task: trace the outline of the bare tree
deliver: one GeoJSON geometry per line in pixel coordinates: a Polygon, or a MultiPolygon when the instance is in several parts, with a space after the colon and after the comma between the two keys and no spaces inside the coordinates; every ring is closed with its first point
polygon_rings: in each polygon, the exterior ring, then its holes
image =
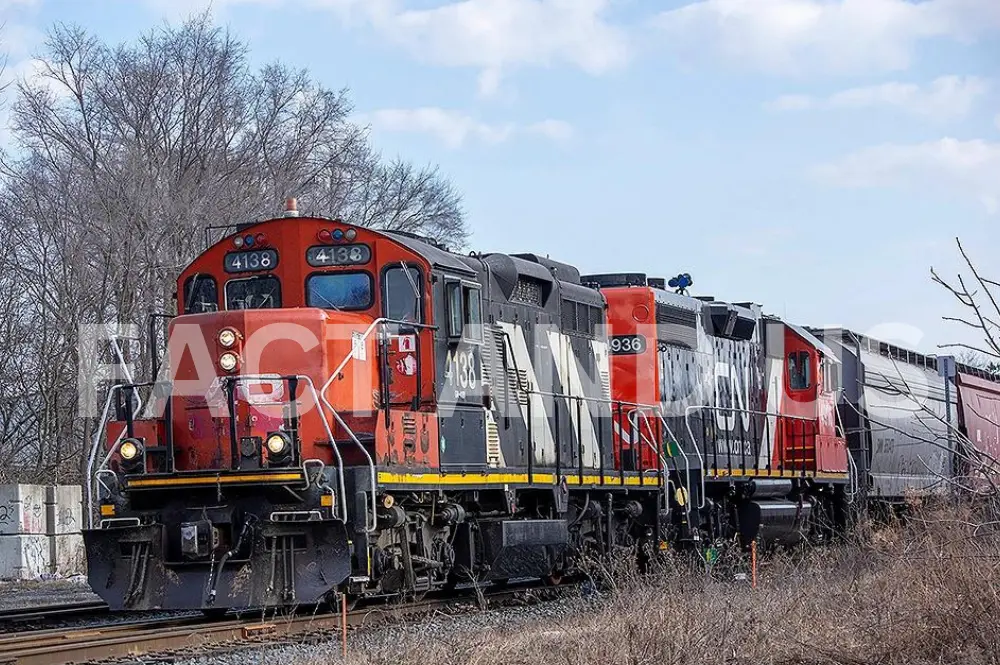
{"type": "Polygon", "coordinates": [[[462,247],[468,237],[458,194],[435,169],[397,161],[385,162],[373,148],[365,130],[350,123],[351,106],[345,90],[334,91],[317,84],[308,73],[275,62],[253,71],[248,62],[248,46],[211,22],[207,12],[176,27],[157,28],[126,44],[110,45],[77,27],[56,24],[48,35],[39,77],[18,82],[12,110],[13,147],[0,158],[0,230],[7,240],[0,254],[0,465],[9,461],[37,476],[74,475],[94,422],[76,417],[79,326],[113,320],[141,325],[148,310],[171,311],[175,279],[183,267],[203,248],[206,228],[273,216],[286,196],[298,196],[306,209],[372,227],[408,230],[462,247]]]}
{"type": "Polygon", "coordinates": [[[948,290],[965,310],[965,315],[955,317],[945,316],[945,320],[954,322],[974,331],[975,335],[980,338],[981,343],[973,344],[957,343],[941,345],[941,348],[958,348],[978,354],[986,365],[1000,364],[1000,292],[1000,283],[983,275],[969,256],[958,237],[956,243],[967,272],[957,274],[953,280],[944,278],[932,267],[931,272],[933,281],[948,290]]]}

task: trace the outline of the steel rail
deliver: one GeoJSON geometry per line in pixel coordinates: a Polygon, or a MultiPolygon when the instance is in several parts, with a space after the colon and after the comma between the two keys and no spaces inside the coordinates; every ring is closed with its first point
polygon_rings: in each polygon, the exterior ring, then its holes
{"type": "Polygon", "coordinates": [[[0,610],[0,625],[6,622],[18,622],[42,619],[58,616],[93,613],[106,611],[109,607],[103,601],[95,600],[37,606],[0,610]]]}
{"type": "MultiPolygon", "coordinates": [[[[213,620],[200,616],[150,621],[144,623],[108,625],[70,630],[32,631],[0,637],[0,665],[56,665],[186,650],[208,649],[222,644],[249,645],[272,639],[307,633],[329,632],[333,640],[342,626],[342,614],[329,612],[288,616],[269,616],[262,611],[248,612],[245,618],[213,620]]],[[[384,618],[402,618],[461,603],[476,602],[477,595],[469,594],[402,604],[375,604],[350,611],[347,615],[347,625],[353,627],[365,626],[384,618]]],[[[521,592],[546,587],[521,585],[494,592],[483,591],[483,599],[489,601],[508,599],[521,592]]]]}

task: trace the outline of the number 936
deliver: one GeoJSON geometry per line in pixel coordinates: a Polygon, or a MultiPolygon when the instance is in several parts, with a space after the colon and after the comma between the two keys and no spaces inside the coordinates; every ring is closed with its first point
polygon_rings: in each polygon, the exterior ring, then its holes
{"type": "Polygon", "coordinates": [[[609,341],[610,350],[612,354],[640,354],[644,352],[646,348],[646,341],[644,336],[640,335],[626,335],[624,336],[612,336],[609,341]]]}

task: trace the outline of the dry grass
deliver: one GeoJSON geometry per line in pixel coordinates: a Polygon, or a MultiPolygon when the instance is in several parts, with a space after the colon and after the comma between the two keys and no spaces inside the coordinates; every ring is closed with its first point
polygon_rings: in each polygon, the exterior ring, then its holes
{"type": "Polygon", "coordinates": [[[415,629],[391,646],[354,656],[355,662],[401,665],[668,664],[703,663],[793,664],[832,663],[903,665],[950,663],[969,665],[1000,663],[1000,530],[994,519],[966,506],[919,506],[907,524],[861,530],[850,544],[767,558],[760,567],[756,589],[717,568],[714,576],[676,564],[649,580],[618,571],[614,589],[591,607],[581,601],[581,611],[568,618],[456,636],[446,642],[424,638],[415,629]]]}

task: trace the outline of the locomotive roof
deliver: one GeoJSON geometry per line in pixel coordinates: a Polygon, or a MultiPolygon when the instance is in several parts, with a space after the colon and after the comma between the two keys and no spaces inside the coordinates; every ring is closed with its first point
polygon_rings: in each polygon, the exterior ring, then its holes
{"type": "Polygon", "coordinates": [[[462,255],[450,252],[434,245],[430,242],[404,233],[392,231],[381,231],[374,229],[411,250],[421,255],[433,265],[473,276],[476,271],[465,259],[462,255]]]}
{"type": "Polygon", "coordinates": [[[492,253],[464,255],[446,250],[430,241],[411,234],[395,231],[380,231],[385,235],[424,257],[432,265],[472,277],[478,275],[484,280],[492,278],[506,298],[510,297],[519,280],[526,278],[557,287],[560,295],[576,301],[602,307],[605,299],[598,290],[580,284],[580,272],[575,266],[531,253],[508,254],[504,253],[492,253]]]}

